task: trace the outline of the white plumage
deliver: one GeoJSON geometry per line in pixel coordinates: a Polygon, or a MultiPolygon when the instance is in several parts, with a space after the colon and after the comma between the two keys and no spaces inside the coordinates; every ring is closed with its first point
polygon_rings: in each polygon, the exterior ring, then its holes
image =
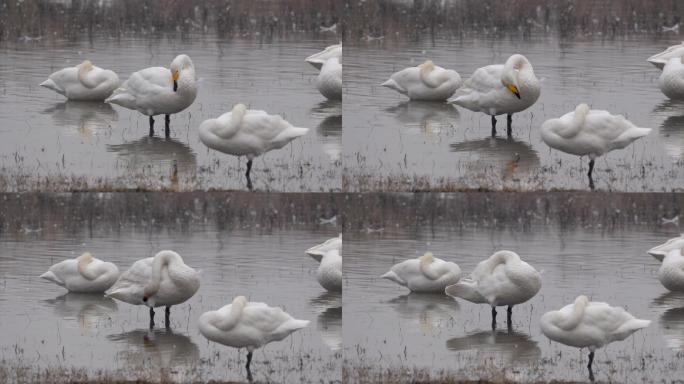
{"type": "Polygon", "coordinates": [[[113,263],[107,262],[94,258],[91,254],[87,252],[76,258],[65,260],[50,267],[48,271],[41,275],[40,277],[65,288],[71,292],[82,293],[103,293],[114,284],[119,276],[119,270],[113,263]]]}
{"type": "Polygon", "coordinates": [[[109,97],[112,93],[119,85],[119,79],[116,73],[110,70],[106,70],[93,65],[89,60],[85,60],[80,64],[74,67],[65,68],[51,74],[47,80],[40,84],[40,86],[50,89],[64,96],[69,100],[88,101],[102,101],[109,97]]]}
{"type": "Polygon", "coordinates": [[[145,258],[137,261],[125,272],[119,278],[111,288],[105,292],[106,296],[134,305],[144,305],[150,307],[151,321],[153,326],[154,307],[167,306],[167,318],[168,316],[168,307],[185,302],[196,293],[200,285],[199,273],[194,269],[186,265],[180,255],[173,251],[166,250],[158,252],[154,257],[145,258]]]}
{"type": "Polygon", "coordinates": [[[342,268],[343,260],[339,250],[335,249],[331,249],[324,254],[322,258],[316,273],[317,280],[322,287],[331,292],[342,292],[342,268]]]}
{"type": "Polygon", "coordinates": [[[603,110],[591,110],[587,104],[582,103],[573,111],[566,114],[561,117],[547,120],[541,126],[541,139],[550,147],[571,154],[582,156],[589,156],[590,160],[589,172],[590,184],[593,188],[593,181],[591,177],[595,158],[603,155],[613,150],[625,148],[634,141],[650,133],[652,129],[637,127],[621,115],[613,115],[603,110]]]}
{"type": "Polygon", "coordinates": [[[327,252],[331,250],[336,250],[341,251],[342,247],[342,233],[337,237],[331,238],[322,243],[312,247],[306,250],[305,253],[319,262],[322,260],[323,255],[327,252]]]}
{"type": "Polygon", "coordinates": [[[341,58],[331,57],[325,61],[321,68],[318,76],[316,80],[316,86],[319,92],[325,97],[330,100],[342,100],[342,75],[343,71],[342,69],[341,58]]]}
{"type": "Polygon", "coordinates": [[[394,265],[388,272],[380,277],[386,279],[408,288],[413,292],[426,293],[442,293],[447,286],[458,282],[461,276],[461,269],[456,263],[450,262],[434,257],[431,251],[416,259],[410,259],[394,265]]]}
{"type": "Polygon", "coordinates": [[[648,58],[647,61],[662,70],[668,61],[673,58],[681,58],[684,54],[684,41],[682,44],[674,45],[669,47],[664,51],[654,55],[648,58]]]}
{"type": "MultiPolygon", "coordinates": [[[[684,64],[682,61],[683,57],[674,57],[667,60],[664,66],[661,74],[658,80],[658,85],[662,93],[671,99],[678,100],[684,100],[684,64]]],[[[684,48],[682,48],[682,55],[684,55],[684,48]]]]}
{"type": "Polygon", "coordinates": [[[509,306],[508,315],[510,321],[512,306],[526,302],[538,293],[542,285],[540,273],[533,267],[522,260],[515,252],[504,250],[495,253],[487,259],[480,262],[473,271],[470,277],[461,279],[458,283],[446,287],[445,292],[449,296],[466,300],[475,303],[486,303],[492,307],[493,319],[492,325],[495,326],[495,318],[496,314],[495,307],[500,306],[509,306]]]}
{"type": "Polygon", "coordinates": [[[305,61],[320,70],[326,61],[331,58],[337,58],[341,60],[342,56],[342,43],[326,47],[323,51],[311,55],[305,59],[305,61]]]}
{"type": "Polygon", "coordinates": [[[390,79],[380,85],[394,90],[409,97],[412,100],[435,101],[442,101],[447,99],[463,84],[460,76],[456,71],[445,69],[436,65],[432,61],[428,60],[418,66],[406,68],[391,75],[390,79]]]}
{"type": "Polygon", "coordinates": [[[580,348],[588,348],[590,352],[589,369],[591,369],[595,350],[615,341],[623,340],[638,330],[648,326],[651,321],[638,319],[619,307],[611,307],[608,303],[598,302],[590,302],[586,296],[582,295],[576,298],[573,304],[569,304],[557,311],[551,311],[544,314],[541,318],[540,323],[542,332],[550,339],[563,344],[580,348]]]}
{"type": "Polygon", "coordinates": [[[658,272],[658,277],[662,285],[669,290],[675,292],[684,292],[684,237],[677,237],[669,240],[665,243],[650,250],[647,252],[662,262],[658,272]]]}
{"type": "Polygon", "coordinates": [[[307,326],[309,321],[295,319],[280,308],[270,307],[266,303],[248,302],[244,296],[238,296],[229,304],[217,310],[203,313],[200,317],[198,322],[200,333],[209,340],[228,346],[236,348],[247,348],[248,352],[247,370],[249,367],[253,351],[269,343],[282,340],[292,333],[307,326]]]}
{"type": "MultiPolygon", "coordinates": [[[[533,67],[523,55],[516,54],[509,57],[504,65],[490,65],[477,69],[469,79],[465,81],[464,86],[458,89],[448,101],[475,112],[482,112],[492,116],[493,129],[496,122],[494,116],[504,114],[512,115],[528,108],[536,102],[540,95],[541,85],[534,73],[533,67]]],[[[509,121],[509,135],[510,133],[510,119],[509,121]]]]}

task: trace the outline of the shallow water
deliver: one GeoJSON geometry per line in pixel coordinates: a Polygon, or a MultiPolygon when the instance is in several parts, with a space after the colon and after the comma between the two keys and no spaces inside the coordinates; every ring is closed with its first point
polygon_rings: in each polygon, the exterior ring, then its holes
{"type": "Polygon", "coordinates": [[[539,128],[546,119],[558,117],[573,110],[580,102],[587,102],[594,108],[622,114],[638,126],[654,128],[651,134],[622,150],[615,151],[597,160],[594,175],[596,189],[625,191],[667,191],[684,187],[684,174],[681,165],[684,160],[684,104],[671,101],[658,90],[657,81],[660,71],[644,60],[680,40],[667,35],[660,38],[638,37],[613,40],[563,40],[541,37],[526,39],[465,37],[461,39],[408,42],[383,41],[361,42],[346,45],[344,112],[344,185],[347,190],[451,190],[469,188],[528,190],[557,188],[564,189],[588,189],[588,160],[549,149],[541,140],[539,128]],[[512,53],[522,53],[529,59],[542,83],[541,98],[529,109],[513,116],[513,138],[506,138],[506,116],[498,118],[498,136],[492,139],[490,116],[439,103],[409,102],[406,97],[379,85],[393,73],[405,67],[417,65],[428,59],[443,67],[457,70],[465,80],[476,68],[495,63],[503,63],[512,53]]]}
{"type": "Polygon", "coordinates": [[[309,327],[255,352],[252,370],[255,380],[263,382],[333,382],[341,380],[342,311],[340,295],[327,293],[315,280],[316,263],[304,253],[304,249],[337,235],[339,231],[335,225],[320,224],[318,217],[306,216],[297,199],[261,197],[269,209],[265,209],[248,195],[215,195],[200,199],[193,195],[131,194],[69,196],[14,197],[3,195],[0,244],[0,321],[3,325],[0,340],[0,359],[5,367],[27,366],[36,371],[49,368],[84,370],[94,378],[101,371],[119,378],[147,378],[157,381],[163,378],[181,382],[213,379],[243,381],[246,377],[244,367],[246,352],[208,342],[197,330],[197,320],[201,313],[221,307],[239,295],[281,307],[295,317],[312,321],[309,327]],[[113,262],[123,271],[137,259],[154,255],[160,249],[173,249],[179,252],[187,264],[202,271],[201,286],[197,294],[186,303],[172,307],[170,331],[163,328],[163,309],[157,310],[155,331],[148,331],[148,309],[93,295],[68,294],[64,289],[38,278],[51,264],[89,251],[96,257],[113,262]],[[25,215],[9,214],[8,206],[30,202],[33,209],[25,215]],[[147,197],[167,201],[168,206],[159,202],[145,204],[147,197]],[[172,213],[171,206],[183,207],[183,214],[172,213]],[[42,211],[43,203],[52,208],[42,211]],[[221,216],[232,210],[229,218],[221,216]]]}
{"type": "Polygon", "coordinates": [[[304,62],[304,58],[339,40],[334,34],[312,38],[299,34],[292,38],[264,43],[257,40],[222,40],[210,36],[170,34],[165,37],[129,37],[118,39],[100,37],[79,42],[58,41],[54,42],[32,41],[6,44],[0,49],[0,166],[3,176],[2,184],[4,191],[138,188],[186,190],[217,188],[246,189],[245,171],[246,160],[208,150],[198,139],[197,129],[202,120],[218,117],[240,102],[254,108],[281,115],[293,125],[311,128],[306,136],[255,160],[252,178],[255,189],[287,191],[327,191],[340,189],[341,103],[329,103],[315,88],[316,69],[304,62]],[[193,60],[199,80],[197,99],[188,109],[171,117],[171,138],[164,138],[164,116],[156,117],[156,137],[148,138],[148,117],[121,107],[97,103],[70,102],[60,95],[38,86],[52,72],[88,59],[98,66],[114,70],[123,82],[134,71],[151,66],[167,66],[178,53],[188,54],[193,60]],[[178,165],[178,182],[172,182],[170,178],[174,160],[178,165]]]}
{"type": "MultiPolygon", "coordinates": [[[[507,194],[490,195],[481,193],[469,195],[370,198],[367,204],[383,207],[372,214],[360,215],[345,232],[344,342],[346,371],[361,378],[382,377],[393,372],[426,373],[432,378],[510,380],[518,382],[588,381],[586,366],[588,352],[550,342],[541,332],[538,321],[542,314],[570,303],[580,294],[624,308],[637,317],[652,320],[650,327],[596,352],[594,371],[597,380],[620,382],[658,382],[671,380],[684,374],[684,296],[668,292],[657,280],[658,262],[644,252],[649,248],[679,234],[682,228],[655,216],[639,215],[637,207],[679,205],[664,196],[590,196],[521,196],[521,203],[506,204],[507,194]],[[501,249],[514,250],[542,273],[543,284],[540,293],[528,302],[514,307],[512,329],[507,329],[505,308],[500,306],[496,332],[491,330],[491,308],[440,295],[410,294],[406,288],[379,277],[395,263],[432,251],[435,256],[458,263],[467,275],[480,260],[501,249]],[[558,210],[574,217],[572,225],[558,214],[558,210]],[[532,209],[522,209],[528,202],[532,209]],[[588,211],[585,217],[578,211],[588,211]]],[[[412,377],[396,373],[400,383],[412,377]]]]}

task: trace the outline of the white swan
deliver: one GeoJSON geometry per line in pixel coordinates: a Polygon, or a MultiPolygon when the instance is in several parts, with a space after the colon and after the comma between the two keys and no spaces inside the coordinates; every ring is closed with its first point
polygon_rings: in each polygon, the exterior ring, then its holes
{"type": "Polygon", "coordinates": [[[682,44],[674,45],[669,47],[664,51],[654,55],[648,58],[647,61],[662,70],[668,61],[673,58],[679,58],[684,56],[684,41],[682,44]]]}
{"type": "Polygon", "coordinates": [[[342,247],[342,233],[337,237],[331,238],[322,243],[312,247],[306,250],[305,253],[316,260],[316,261],[321,262],[323,255],[327,252],[331,250],[336,250],[341,251],[342,247]]]}
{"type": "Polygon", "coordinates": [[[199,128],[199,137],[202,143],[208,147],[217,151],[236,156],[244,156],[248,158],[246,175],[249,189],[252,188],[250,174],[253,158],[272,150],[281,148],[293,140],[308,133],[308,128],[294,127],[278,115],[270,115],[261,110],[248,110],[244,104],[236,104],[230,112],[224,114],[217,118],[203,121],[199,128]]]}
{"type": "Polygon", "coordinates": [[[103,293],[114,284],[119,276],[119,270],[113,263],[107,262],[94,258],[91,254],[87,252],[76,258],[65,260],[50,267],[48,271],[41,275],[40,277],[65,288],[70,292],[83,293],[103,293]]]}
{"type": "Polygon", "coordinates": [[[321,94],[328,99],[333,100],[342,100],[342,65],[339,58],[335,57],[331,57],[325,61],[316,80],[316,87],[321,94]]]}
{"type": "Polygon", "coordinates": [[[144,305],[150,307],[150,327],[154,327],[154,307],[166,306],[165,316],[167,328],[169,324],[170,307],[184,302],[192,297],[198,291],[200,284],[199,273],[194,269],[186,265],[180,255],[173,251],[165,250],[159,252],[153,257],[146,258],[136,261],[127,271],[123,273],[112,287],[105,292],[106,296],[134,305],[144,305]]]}
{"type": "Polygon", "coordinates": [[[326,47],[323,51],[311,55],[305,59],[305,61],[316,68],[320,70],[326,61],[331,58],[335,58],[342,59],[342,43],[326,47]]]}
{"type": "Polygon", "coordinates": [[[248,372],[254,350],[272,342],[282,340],[292,333],[307,326],[310,321],[295,319],[278,307],[269,307],[266,303],[248,302],[244,296],[238,296],[229,304],[215,311],[206,312],[201,315],[198,322],[200,333],[209,340],[228,346],[236,348],[246,348],[248,352],[246,367],[248,372]]]}
{"type": "Polygon", "coordinates": [[[621,115],[613,115],[603,110],[591,110],[587,104],[583,103],[577,106],[575,110],[557,118],[546,120],[541,127],[541,138],[550,147],[566,153],[582,156],[586,155],[590,158],[588,175],[592,189],[593,187],[592,171],[594,167],[595,159],[613,150],[624,148],[636,140],[650,133],[652,129],[637,127],[621,115]]]}
{"type": "Polygon", "coordinates": [[[50,75],[48,79],[40,84],[40,86],[50,89],[64,96],[69,100],[88,101],[102,101],[109,97],[112,93],[119,85],[119,79],[116,73],[110,70],[106,70],[93,65],[90,60],[86,60],[74,67],[65,68],[50,75]]]}
{"type": "Polygon", "coordinates": [[[470,277],[462,279],[457,284],[446,287],[445,292],[449,296],[466,300],[475,303],[488,303],[492,308],[492,328],[496,327],[496,306],[508,306],[507,317],[510,326],[513,306],[528,301],[538,293],[541,287],[541,275],[534,267],[523,261],[515,252],[504,250],[495,253],[487,259],[479,263],[473,271],[470,277]]]}
{"type": "Polygon", "coordinates": [[[536,102],[540,95],[541,85],[534,73],[532,65],[523,55],[515,54],[508,58],[503,65],[491,65],[477,69],[469,79],[465,81],[464,86],[457,90],[454,96],[447,101],[475,112],[482,112],[492,116],[492,135],[495,135],[496,115],[508,114],[508,121],[507,133],[511,136],[512,126],[512,115],[528,108],[536,102]]]}
{"type": "Polygon", "coordinates": [[[456,71],[445,69],[434,64],[430,59],[415,67],[406,68],[391,75],[390,79],[380,85],[394,90],[409,97],[411,100],[434,101],[443,101],[449,98],[463,84],[460,76],[456,71]]]}
{"type": "Polygon", "coordinates": [[[444,292],[445,287],[458,282],[461,276],[461,269],[456,263],[450,262],[434,257],[431,252],[427,252],[422,256],[415,259],[410,259],[394,265],[391,270],[380,277],[389,280],[406,287],[413,292],[424,293],[439,293],[444,292]]]}
{"type": "Polygon", "coordinates": [[[590,302],[586,296],[582,295],[577,297],[573,303],[566,306],[557,311],[551,311],[544,314],[540,320],[541,329],[544,335],[554,341],[570,346],[590,349],[588,368],[591,371],[595,350],[615,341],[623,340],[638,330],[646,327],[650,324],[649,320],[637,319],[620,307],[611,307],[608,303],[598,302],[590,302]]]}
{"type": "Polygon", "coordinates": [[[658,80],[659,87],[662,93],[671,99],[678,100],[684,100],[684,62],[683,64],[684,57],[673,57],[667,61],[658,80]]]}
{"type": "Polygon", "coordinates": [[[675,292],[684,292],[684,237],[678,237],[669,240],[665,243],[650,250],[647,252],[663,262],[658,272],[658,277],[662,285],[669,290],[675,292]]]}
{"type": "Polygon", "coordinates": [[[189,107],[195,100],[197,93],[196,75],[194,66],[189,56],[182,54],[176,57],[172,62],[169,69],[162,67],[149,67],[136,72],[118,88],[113,93],[105,102],[116,104],[129,109],[137,111],[149,117],[150,135],[154,134],[154,115],[165,114],[165,134],[169,136],[170,115],[180,112],[189,107]]]}

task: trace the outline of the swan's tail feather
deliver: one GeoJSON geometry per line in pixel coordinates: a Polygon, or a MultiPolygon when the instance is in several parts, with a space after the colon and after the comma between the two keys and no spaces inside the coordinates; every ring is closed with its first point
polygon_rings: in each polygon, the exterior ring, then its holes
{"type": "Polygon", "coordinates": [[[387,279],[403,286],[406,286],[407,283],[393,271],[389,271],[381,276],[380,277],[384,279],[387,279]]]}
{"type": "Polygon", "coordinates": [[[127,93],[119,91],[120,89],[115,90],[113,94],[106,99],[105,100],[106,103],[110,103],[119,105],[128,108],[128,106],[135,101],[135,97],[127,93]]]}
{"type": "Polygon", "coordinates": [[[625,147],[634,141],[649,134],[652,130],[651,128],[647,128],[633,127],[635,128],[628,129],[615,139],[614,144],[619,148],[623,148],[625,147]]]}
{"type": "Polygon", "coordinates": [[[629,336],[633,333],[641,329],[645,328],[649,326],[651,322],[650,320],[644,320],[635,318],[628,321],[623,324],[615,330],[613,335],[615,339],[619,340],[623,340],[629,336]]]}
{"type": "Polygon", "coordinates": [[[59,87],[52,79],[48,79],[43,82],[39,84],[39,86],[44,87],[48,89],[50,89],[60,94],[64,95],[64,90],[59,87]]]}
{"type": "Polygon", "coordinates": [[[310,321],[306,320],[290,319],[292,320],[287,321],[280,326],[274,333],[278,334],[286,335],[309,326],[310,321]]]}
{"type": "Polygon", "coordinates": [[[39,276],[39,277],[52,282],[61,286],[63,286],[64,282],[60,279],[51,271],[48,271],[43,274],[39,276]]]}
{"type": "Polygon", "coordinates": [[[381,86],[392,89],[401,93],[406,93],[406,90],[401,86],[394,80],[390,78],[390,79],[382,83],[381,86]]]}
{"type": "Polygon", "coordinates": [[[487,301],[476,289],[476,284],[471,280],[463,280],[456,284],[445,287],[445,293],[449,296],[455,298],[459,298],[475,303],[486,303],[487,301]]]}

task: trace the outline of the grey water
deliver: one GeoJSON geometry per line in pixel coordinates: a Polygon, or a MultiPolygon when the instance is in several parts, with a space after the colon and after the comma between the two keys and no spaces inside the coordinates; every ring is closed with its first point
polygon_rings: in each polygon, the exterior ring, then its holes
{"type": "Polygon", "coordinates": [[[342,135],[341,104],[328,102],[315,88],[316,69],[304,62],[304,58],[339,40],[332,34],[313,37],[296,33],[292,37],[266,41],[247,38],[220,39],[209,34],[171,34],[113,37],[104,35],[78,41],[60,40],[20,40],[3,44],[0,49],[0,164],[3,191],[95,189],[99,190],[126,189],[177,190],[246,189],[245,171],[246,161],[208,149],[199,141],[197,128],[203,120],[220,116],[238,103],[280,115],[294,125],[311,128],[308,134],[279,150],[273,151],[255,160],[252,179],[256,190],[301,191],[322,191],[339,190],[341,186],[340,164],[342,135]],[[148,137],[148,117],[121,107],[100,103],[73,102],[38,85],[53,72],[89,59],[97,66],[115,71],[123,82],[135,71],[152,66],[169,66],[174,57],[181,53],[188,54],[193,60],[199,81],[197,100],[187,109],[171,117],[171,137],[164,138],[164,116],[156,116],[155,137],[148,137]],[[171,178],[174,161],[178,167],[177,181],[171,178]]]}
{"type": "Polygon", "coordinates": [[[251,369],[257,382],[339,382],[341,373],[342,318],[341,295],[327,293],[315,279],[316,262],[304,254],[305,249],[337,235],[340,230],[333,224],[320,224],[318,217],[305,215],[296,199],[259,200],[266,208],[247,195],[243,201],[236,194],[202,198],[180,194],[155,194],[148,196],[139,193],[126,196],[103,195],[73,196],[68,195],[3,197],[0,237],[0,335],[0,357],[4,369],[16,368],[17,378],[25,368],[31,373],[46,370],[84,372],[93,380],[101,374],[120,379],[146,379],[152,381],[192,382],[214,380],[241,382],[247,379],[244,367],[247,352],[208,342],[198,331],[197,320],[204,311],[219,309],[239,295],[282,308],[296,318],[312,321],[308,327],[255,352],[251,369]],[[201,286],[197,294],[185,303],[172,307],[170,329],[165,329],[163,309],[156,312],[156,329],[149,331],[149,313],[146,307],[134,306],[97,295],[74,294],[38,277],[54,263],[89,252],[98,258],[113,262],[123,271],[137,259],[152,256],[161,249],[172,249],[180,253],[186,264],[201,271],[201,286]],[[32,205],[23,216],[12,213],[13,207],[32,205]],[[172,208],[183,210],[178,214],[168,214],[172,208]],[[162,201],[147,203],[148,198],[162,201]],[[42,211],[41,204],[51,208],[42,211]]]}
{"type": "Polygon", "coordinates": [[[651,320],[651,325],[628,338],[597,351],[594,368],[595,380],[609,382],[667,382],[684,374],[684,295],[668,292],[657,279],[658,262],[644,251],[680,234],[680,225],[655,216],[671,219],[666,196],[653,199],[619,196],[531,196],[507,205],[505,194],[492,195],[479,193],[475,196],[386,197],[369,199],[368,205],[383,207],[364,216],[361,209],[344,233],[345,249],[344,322],[343,326],[345,366],[351,381],[393,378],[384,382],[406,382],[409,377],[423,377],[425,381],[490,380],[494,382],[588,382],[588,352],[549,341],[541,332],[538,319],[547,311],[560,309],[581,294],[625,309],[636,317],[651,320]],[[513,250],[542,273],[542,290],[529,302],[513,307],[513,327],[507,328],[505,308],[499,307],[496,331],[491,329],[491,307],[453,299],[444,295],[411,294],[406,288],[379,277],[394,264],[430,251],[437,257],[458,263],[466,276],[483,259],[500,249],[513,250]],[[658,206],[664,210],[659,214],[640,212],[658,206]],[[572,216],[567,222],[557,210],[572,216]]]}
{"type": "Polygon", "coordinates": [[[656,86],[661,71],[646,62],[646,58],[682,40],[672,33],[658,36],[639,35],[609,40],[597,35],[589,38],[561,39],[541,34],[526,39],[496,36],[470,36],[448,39],[439,37],[434,39],[353,41],[346,44],[344,106],[344,189],[351,191],[367,191],[458,190],[472,188],[509,190],[588,189],[588,160],[551,149],[541,141],[539,128],[545,120],[562,116],[584,101],[592,107],[623,115],[638,126],[653,128],[651,134],[622,150],[615,151],[597,160],[594,178],[597,189],[617,191],[660,191],[681,190],[684,185],[682,162],[684,157],[684,104],[671,101],[656,86]],[[393,72],[432,59],[437,65],[458,71],[465,81],[476,68],[503,62],[513,53],[521,53],[529,59],[542,85],[541,96],[531,108],[513,116],[513,137],[506,137],[506,116],[498,116],[497,137],[491,137],[490,116],[442,103],[413,102],[394,91],[380,86],[393,72]]]}

